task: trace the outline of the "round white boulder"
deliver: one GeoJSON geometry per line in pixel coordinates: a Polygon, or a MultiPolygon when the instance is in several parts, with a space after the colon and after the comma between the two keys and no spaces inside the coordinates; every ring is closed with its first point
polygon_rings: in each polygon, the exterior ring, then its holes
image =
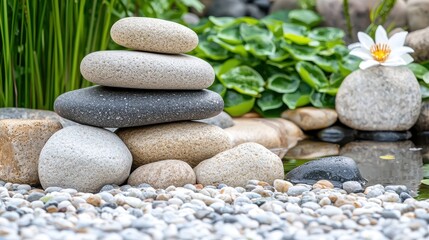
{"type": "Polygon", "coordinates": [[[127,88],[144,89],[181,90],[197,90],[209,87],[213,82],[215,78],[214,70],[210,64],[198,58],[187,55],[169,55],[143,52],[133,51],[112,50],[110,51],[102,51],[94,52],[85,56],[81,63],[80,68],[82,74],[85,79],[91,82],[104,86],[127,88]]]}
{"type": "Polygon", "coordinates": [[[340,87],[336,97],[336,109],[340,121],[344,124],[354,129],[366,131],[402,131],[410,129],[418,119],[421,107],[421,98],[420,87],[413,73],[406,67],[392,67],[378,66],[363,70],[358,70],[347,76],[340,87]]]}
{"type": "Polygon", "coordinates": [[[198,44],[198,37],[196,33],[190,29],[180,24],[173,22],[160,19],[143,17],[129,17],[118,20],[112,27],[110,33],[114,42],[122,46],[132,49],[144,51],[172,54],[185,53],[194,49],[198,44]]]}
{"type": "Polygon", "coordinates": [[[126,180],[130,173],[132,162],[132,155],[123,142],[113,133],[104,129],[81,125],[65,128],[55,133],[47,142],[40,153],[38,171],[41,184],[43,188],[53,187],[72,188],[82,192],[98,192],[104,185],[111,184],[115,184],[120,185],[126,180]]]}

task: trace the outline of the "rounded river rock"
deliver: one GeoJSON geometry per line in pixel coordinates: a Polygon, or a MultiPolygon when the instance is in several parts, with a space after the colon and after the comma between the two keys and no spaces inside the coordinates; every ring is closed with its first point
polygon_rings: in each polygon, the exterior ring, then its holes
{"type": "Polygon", "coordinates": [[[179,187],[183,186],[187,184],[196,184],[196,177],[194,172],[191,166],[184,161],[176,160],[164,160],[162,161],[156,162],[143,165],[133,171],[128,180],[128,184],[135,186],[144,183],[150,184],[153,188],[162,188],[164,189],[170,186],[175,186],[179,187]]]}
{"type": "Polygon", "coordinates": [[[47,142],[40,153],[38,171],[41,184],[43,188],[53,187],[72,188],[82,192],[98,192],[104,185],[111,184],[121,185],[128,177],[131,169],[132,161],[132,155],[123,142],[113,133],[105,129],[79,125],[65,128],[55,133],[47,142]]]}
{"type": "Polygon", "coordinates": [[[68,92],[63,94],[56,99],[54,106],[55,111],[61,116],[76,122],[93,126],[114,128],[140,126],[154,124],[186,120],[194,120],[207,118],[215,116],[223,111],[223,101],[220,95],[209,90],[187,91],[165,91],[141,90],[114,88],[99,86],[95,86],[78,90],[68,92]]]}
{"type": "Polygon", "coordinates": [[[344,80],[339,89],[336,98],[336,109],[340,121],[344,124],[354,129],[366,131],[404,131],[410,129],[418,119],[421,108],[421,98],[420,87],[412,71],[405,67],[392,67],[378,66],[363,70],[358,70],[353,72],[344,80]]]}
{"type": "Polygon", "coordinates": [[[114,42],[122,46],[132,49],[144,51],[165,53],[172,54],[184,53],[193,50],[198,44],[198,37],[196,33],[190,29],[180,24],[173,22],[160,19],[143,17],[127,17],[119,20],[112,26],[110,34],[114,42]]]}
{"type": "Polygon", "coordinates": [[[230,138],[226,131],[216,126],[203,123],[189,121],[187,122],[181,122],[131,128],[120,129],[116,131],[117,135],[121,138],[130,150],[133,156],[133,163],[136,167],[146,164],[168,159],[176,159],[184,161],[194,167],[203,160],[213,157],[215,155],[232,147],[232,143],[230,138]]]}
{"type": "Polygon", "coordinates": [[[207,88],[212,84],[215,78],[214,70],[210,64],[198,58],[187,55],[171,55],[132,51],[127,51],[116,50],[112,51],[99,51],[88,54],[82,61],[80,67],[81,72],[84,78],[94,83],[105,86],[144,89],[179,90],[195,90],[207,88]]]}
{"type": "Polygon", "coordinates": [[[237,187],[238,186],[244,187],[249,180],[257,179],[273,185],[274,180],[284,178],[284,172],[282,160],[278,156],[259,144],[255,143],[243,143],[231,149],[218,154],[217,155],[198,164],[194,169],[197,179],[197,183],[200,183],[204,185],[214,185],[223,183],[229,186],[237,187]]]}

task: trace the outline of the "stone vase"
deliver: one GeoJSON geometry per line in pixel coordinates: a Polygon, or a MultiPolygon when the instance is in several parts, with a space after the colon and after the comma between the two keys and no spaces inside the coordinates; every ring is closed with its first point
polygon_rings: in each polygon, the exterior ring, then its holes
{"type": "Polygon", "coordinates": [[[336,109],[340,121],[344,124],[354,129],[368,131],[404,131],[410,129],[418,119],[421,107],[421,100],[420,87],[413,73],[406,66],[394,67],[377,66],[364,70],[358,70],[347,76],[340,87],[336,97],[336,109]]]}

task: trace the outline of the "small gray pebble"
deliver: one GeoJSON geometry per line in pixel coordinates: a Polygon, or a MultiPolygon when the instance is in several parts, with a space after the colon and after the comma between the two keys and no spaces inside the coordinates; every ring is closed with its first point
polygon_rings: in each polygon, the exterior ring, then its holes
{"type": "Polygon", "coordinates": [[[49,187],[45,189],[45,192],[47,193],[58,192],[59,192],[63,189],[60,187],[49,187]]]}
{"type": "Polygon", "coordinates": [[[28,195],[27,200],[27,201],[32,202],[38,200],[46,195],[40,192],[32,192],[32,193],[28,195]]]}
{"type": "Polygon", "coordinates": [[[347,181],[343,183],[342,188],[348,193],[354,193],[363,192],[363,190],[364,190],[362,186],[359,182],[355,181],[347,181]]]}
{"type": "Polygon", "coordinates": [[[109,191],[115,189],[114,186],[110,185],[106,185],[102,187],[100,191],[101,192],[109,191]]]}
{"type": "Polygon", "coordinates": [[[381,212],[381,216],[384,218],[386,218],[399,219],[401,215],[401,214],[399,210],[384,210],[381,212]]]}
{"type": "Polygon", "coordinates": [[[310,190],[306,187],[304,186],[300,186],[297,185],[290,187],[288,190],[287,194],[290,196],[297,196],[301,195],[305,192],[309,191],[310,190]]]}

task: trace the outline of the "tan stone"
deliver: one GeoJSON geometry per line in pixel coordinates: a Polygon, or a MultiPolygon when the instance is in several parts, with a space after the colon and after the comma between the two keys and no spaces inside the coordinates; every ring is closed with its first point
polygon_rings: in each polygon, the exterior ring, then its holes
{"type": "Polygon", "coordinates": [[[122,46],[133,49],[144,51],[164,53],[172,54],[185,53],[194,49],[198,44],[198,37],[196,33],[187,27],[177,23],[160,19],[141,17],[129,17],[118,20],[112,27],[110,33],[113,41],[122,46]]]}
{"type": "Polygon", "coordinates": [[[335,110],[331,109],[320,109],[312,107],[305,107],[292,110],[287,110],[281,114],[281,117],[291,121],[298,125],[301,129],[306,130],[313,130],[322,129],[330,126],[337,121],[338,116],[335,110]]]}
{"type": "Polygon", "coordinates": [[[407,17],[409,29],[411,31],[413,31],[425,28],[429,26],[429,0],[408,0],[406,4],[407,17]]]}
{"type": "Polygon", "coordinates": [[[426,27],[426,28],[414,31],[409,33],[406,38],[405,45],[410,47],[414,50],[414,54],[411,54],[414,59],[414,61],[419,62],[421,62],[429,60],[429,51],[426,50],[429,49],[429,27],[426,27]]]}
{"type": "Polygon", "coordinates": [[[0,120],[0,179],[7,182],[31,184],[32,185],[39,184],[38,169],[39,155],[43,147],[48,140],[54,133],[62,128],[60,122],[53,120],[33,120],[11,119],[6,119],[4,120],[0,120]]]}
{"type": "Polygon", "coordinates": [[[292,148],[286,153],[285,157],[289,159],[313,159],[322,157],[338,155],[340,150],[340,146],[338,144],[334,144],[325,142],[321,142],[309,140],[304,140],[299,142],[296,146],[292,148]]]}
{"type": "Polygon", "coordinates": [[[287,192],[289,188],[293,186],[293,184],[288,181],[287,181],[280,179],[275,179],[273,185],[276,191],[280,192],[285,193],[287,192]]]}
{"type": "Polygon", "coordinates": [[[248,119],[239,118],[234,120],[235,125],[230,128],[226,128],[225,131],[229,133],[233,142],[234,146],[248,142],[253,142],[258,143],[268,148],[290,148],[296,145],[298,141],[303,139],[304,135],[300,128],[299,128],[293,123],[287,120],[279,118],[273,119],[266,119],[262,118],[248,119]]]}
{"type": "Polygon", "coordinates": [[[272,185],[275,179],[284,179],[284,173],[283,164],[280,158],[276,155],[261,145],[256,143],[245,143],[236,147],[218,154],[217,155],[198,164],[194,169],[197,179],[197,183],[205,185],[214,185],[223,183],[233,187],[239,186],[244,187],[249,180],[255,179],[266,182],[272,185]]]}
{"type": "Polygon", "coordinates": [[[232,144],[228,134],[224,130],[219,127],[202,123],[188,121],[190,122],[179,122],[132,128],[117,129],[116,133],[124,142],[130,150],[133,156],[133,165],[137,167],[154,162],[171,159],[178,159],[186,162],[193,167],[202,161],[231,148],[232,144]]]}
{"type": "Polygon", "coordinates": [[[135,186],[144,183],[150,184],[153,188],[162,188],[164,189],[170,186],[182,187],[186,184],[196,184],[196,179],[195,174],[193,170],[189,164],[183,161],[177,160],[165,160],[151,163],[141,166],[132,172],[128,180],[128,184],[135,186]]]}

